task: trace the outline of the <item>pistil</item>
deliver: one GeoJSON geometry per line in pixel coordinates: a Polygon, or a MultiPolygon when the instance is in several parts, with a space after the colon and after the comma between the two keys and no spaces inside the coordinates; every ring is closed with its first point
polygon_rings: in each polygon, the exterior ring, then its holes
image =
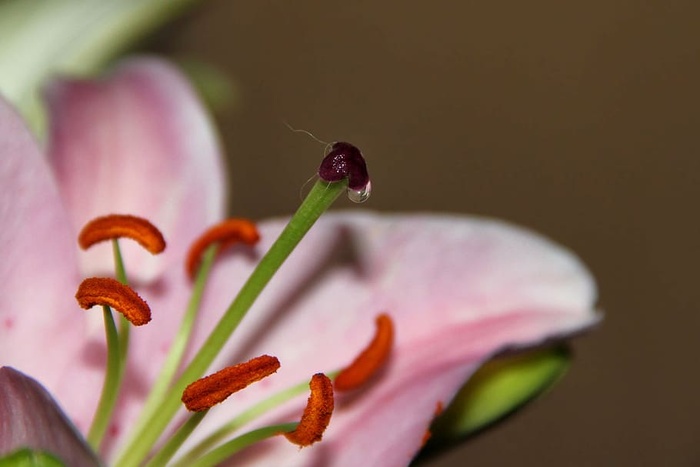
{"type": "MultiPolygon", "coordinates": [[[[161,401],[146,412],[146,416],[137,425],[116,463],[122,466],[136,466],[142,462],[177,412],[180,402],[176,395],[184,390],[191,382],[200,378],[215,359],[257,298],[276,272],[316,221],[330,206],[342,191],[347,190],[349,197],[355,201],[363,201],[369,194],[370,185],[365,163],[359,150],[348,143],[335,143],[319,169],[320,180],[316,183],[280,235],[259,263],[192,360],[173,383],[161,401]]],[[[325,405],[315,402],[302,419],[302,430],[289,429],[292,438],[305,445],[319,439],[329,420],[332,409],[332,383],[325,375],[322,383],[318,382],[321,376],[312,378],[312,401],[323,400],[325,405]]],[[[188,260],[188,271],[196,269],[201,251],[206,249],[209,254],[214,255],[214,246],[197,248],[192,260],[188,260]]],[[[230,443],[237,443],[240,437],[230,443]]],[[[264,432],[270,432],[269,426],[264,432]]]]}

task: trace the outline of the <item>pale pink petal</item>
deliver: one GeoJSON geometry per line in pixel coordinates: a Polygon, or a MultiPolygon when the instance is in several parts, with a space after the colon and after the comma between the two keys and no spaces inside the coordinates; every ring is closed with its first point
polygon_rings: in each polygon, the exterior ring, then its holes
{"type": "MultiPolygon", "coordinates": [[[[300,451],[280,437],[264,446],[260,465],[272,465],[284,458],[284,465],[405,465],[418,449],[438,403],[446,404],[465,380],[486,359],[504,349],[531,346],[584,329],[598,320],[593,307],[596,295],[593,279],[575,256],[538,235],[502,222],[473,218],[437,216],[392,216],[356,213],[327,216],[321,219],[251,310],[225,354],[230,362],[265,353],[277,356],[283,365],[278,374],[236,395],[229,404],[211,411],[205,422],[209,428],[229,418],[237,410],[277,390],[302,381],[319,371],[331,371],[349,363],[372,337],[374,316],[386,310],[396,321],[396,347],[391,362],[380,379],[351,404],[340,403],[323,442],[300,451]]],[[[237,257],[220,264],[211,283],[205,327],[211,327],[211,318],[225,307],[224,295],[232,296],[252,268],[250,258],[237,257]]],[[[282,223],[263,224],[262,253],[281,231],[282,223]]],[[[304,403],[298,400],[296,417],[304,403]]],[[[259,458],[250,452],[251,460],[259,458]]]]}
{"type": "MultiPolygon", "coordinates": [[[[146,217],[162,231],[168,243],[167,253],[154,258],[129,241],[122,242],[128,269],[132,279],[148,282],[170,267],[182,267],[182,258],[191,241],[207,226],[222,217],[224,200],[223,171],[219,148],[209,120],[188,83],[174,68],[158,60],[143,58],[124,62],[102,81],[67,80],[54,82],[47,91],[51,121],[51,128],[48,146],[49,159],[57,178],[61,194],[71,215],[73,228],[77,231],[91,218],[111,213],[130,214],[146,217]]],[[[105,243],[80,256],[84,274],[110,274],[113,270],[110,244],[105,243]]]]}
{"type": "MultiPolygon", "coordinates": [[[[72,368],[84,362],[83,348],[87,331],[85,313],[77,307],[74,296],[79,282],[76,245],[68,215],[63,206],[51,173],[30,133],[13,109],[0,98],[0,233],[0,345],[0,364],[12,366],[36,378],[52,392],[65,382],[65,377],[72,368]]],[[[74,409],[94,398],[88,391],[92,388],[87,380],[81,380],[77,387],[73,380],[73,388],[60,401],[69,408],[74,409]],[[75,388],[83,386],[88,393],[80,396],[75,388]]]]}

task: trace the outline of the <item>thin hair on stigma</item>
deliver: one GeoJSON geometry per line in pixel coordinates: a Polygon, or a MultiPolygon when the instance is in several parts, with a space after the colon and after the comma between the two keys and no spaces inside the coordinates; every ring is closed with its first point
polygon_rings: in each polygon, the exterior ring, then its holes
{"type": "MultiPolygon", "coordinates": [[[[287,122],[283,121],[284,125],[291,131],[295,133],[302,133],[308,136],[315,141],[324,145],[324,150],[323,155],[326,156],[333,144],[322,140],[318,138],[311,132],[303,129],[297,129],[293,127],[287,122]]],[[[310,183],[318,178],[318,174],[314,174],[306,180],[299,190],[299,199],[302,200],[305,198],[304,190],[307,186],[310,183]]]]}

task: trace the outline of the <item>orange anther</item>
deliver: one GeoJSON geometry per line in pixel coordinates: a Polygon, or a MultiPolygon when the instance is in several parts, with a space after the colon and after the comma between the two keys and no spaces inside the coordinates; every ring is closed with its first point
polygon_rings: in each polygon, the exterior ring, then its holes
{"type": "Polygon", "coordinates": [[[91,308],[96,305],[108,306],[123,314],[130,322],[136,326],[144,325],[150,321],[151,317],[151,312],[147,303],[131,288],[111,278],[87,278],[81,283],[75,296],[80,306],[86,310],[91,308]]]}
{"type": "Polygon", "coordinates": [[[358,388],[370,379],[382,366],[386,361],[390,353],[393,342],[393,324],[391,318],[386,314],[381,314],[376,319],[376,332],[374,338],[370,343],[356,358],[351,364],[342,370],[335,380],[335,388],[340,391],[346,391],[358,388]]]}
{"type": "Polygon", "coordinates": [[[423,439],[422,437],[421,442],[420,446],[422,450],[433,435],[433,433],[430,428],[437,417],[439,417],[445,409],[444,408],[441,401],[437,401],[435,405],[435,412],[433,412],[433,419],[428,427],[423,434],[423,439]]]}
{"type": "Polygon", "coordinates": [[[254,223],[246,219],[228,219],[210,228],[197,239],[191,246],[187,256],[186,265],[186,269],[189,276],[194,279],[198,269],[202,254],[211,245],[215,243],[220,243],[218,251],[220,252],[238,242],[242,242],[248,245],[254,245],[259,240],[260,236],[254,223]]]}
{"type": "Polygon", "coordinates": [[[432,436],[432,433],[429,429],[425,431],[421,440],[421,448],[425,447],[425,446],[429,440],[432,436]]]}
{"type": "Polygon", "coordinates": [[[195,412],[204,411],[221,402],[237,391],[276,372],[280,367],[279,360],[275,357],[263,355],[252,359],[247,362],[225,368],[213,374],[200,379],[187,386],[182,395],[182,401],[188,410],[195,412]]]}
{"type": "Polygon", "coordinates": [[[308,446],[322,439],[322,435],[330,422],[334,407],[333,385],[330,379],[322,373],[318,373],[313,376],[310,382],[311,393],[300,421],[295,430],[284,434],[289,441],[303,447],[308,446]]]}
{"type": "Polygon", "coordinates": [[[434,418],[439,417],[437,416],[441,415],[444,410],[444,406],[442,402],[440,401],[439,400],[436,404],[436,407],[434,413],[434,418]]]}
{"type": "Polygon", "coordinates": [[[421,442],[421,449],[425,446],[432,436],[432,431],[429,429],[435,419],[436,418],[441,415],[444,410],[444,407],[441,401],[438,401],[433,415],[433,419],[423,435],[421,442]]]}
{"type": "Polygon", "coordinates": [[[147,220],[139,217],[128,215],[118,215],[114,214],[93,219],[84,226],[79,235],[78,241],[81,248],[86,249],[96,243],[109,240],[125,237],[135,240],[147,250],[153,254],[161,253],[165,248],[166,244],[162,234],[156,227],[147,220]]]}

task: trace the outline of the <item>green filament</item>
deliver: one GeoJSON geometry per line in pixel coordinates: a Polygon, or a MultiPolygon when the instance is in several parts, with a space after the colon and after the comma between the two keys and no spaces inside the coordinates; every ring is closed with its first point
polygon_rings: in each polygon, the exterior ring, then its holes
{"type": "Polygon", "coordinates": [[[116,464],[122,466],[136,466],[141,463],[181,406],[180,396],[187,385],[201,377],[224,346],[226,342],[275,273],[321,215],[347,187],[347,181],[333,182],[317,181],[308,195],[281,234],[262,259],[194,358],[174,383],[153,414],[141,428],[135,431],[116,464]]]}
{"type": "Polygon", "coordinates": [[[177,463],[175,467],[184,467],[188,466],[197,467],[210,467],[218,464],[245,448],[253,444],[283,433],[292,431],[296,429],[298,422],[289,423],[269,426],[257,429],[244,434],[228,442],[209,452],[192,463],[177,463]]]}
{"type": "Polygon", "coordinates": [[[118,334],[111,310],[108,306],[103,306],[103,313],[107,345],[107,365],[105,378],[101,395],[97,410],[87,437],[88,442],[94,451],[98,452],[105,433],[109,423],[118,394],[121,369],[118,334]]]}
{"type": "Polygon", "coordinates": [[[192,295],[182,320],[180,327],[153,387],[145,403],[134,429],[135,433],[142,430],[154,414],[160,403],[169,389],[173,379],[182,362],[182,358],[187,348],[202,299],[207,279],[212,268],[218,247],[214,244],[206,250],[202,258],[193,289],[192,295]]]}

